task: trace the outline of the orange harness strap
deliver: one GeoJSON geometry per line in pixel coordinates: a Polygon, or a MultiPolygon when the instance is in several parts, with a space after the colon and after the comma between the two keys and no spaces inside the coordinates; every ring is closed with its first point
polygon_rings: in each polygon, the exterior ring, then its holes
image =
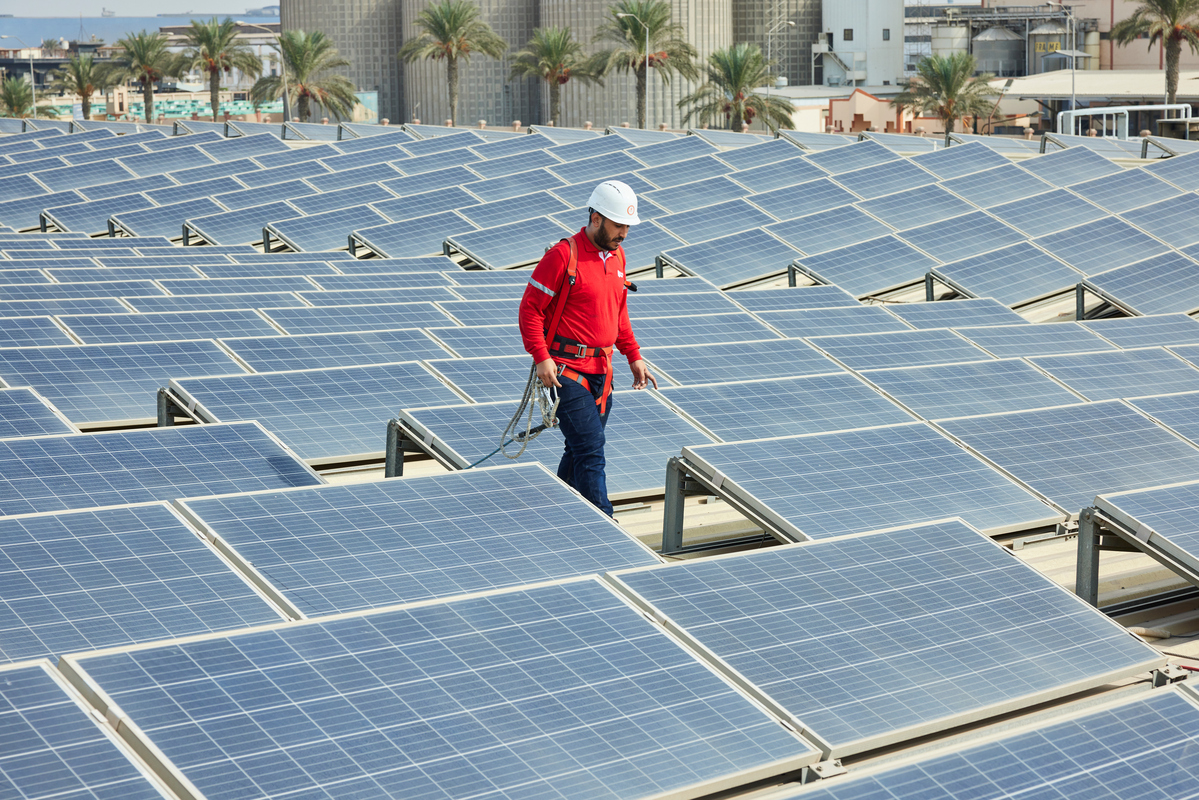
{"type": "MultiPolygon", "coordinates": [[[[556,335],[556,331],[566,304],[570,289],[576,283],[577,273],[577,248],[574,237],[561,240],[567,242],[569,247],[569,256],[566,270],[557,292],[555,309],[550,323],[546,331],[546,345],[551,353],[558,352],[560,356],[569,358],[604,357],[606,361],[606,370],[604,387],[600,398],[595,401],[602,416],[605,412],[607,400],[611,391],[613,375],[612,355],[613,347],[589,348],[579,343],[556,335]]],[[[591,392],[588,380],[575,370],[560,364],[558,371],[559,375],[575,381],[591,392]]]]}

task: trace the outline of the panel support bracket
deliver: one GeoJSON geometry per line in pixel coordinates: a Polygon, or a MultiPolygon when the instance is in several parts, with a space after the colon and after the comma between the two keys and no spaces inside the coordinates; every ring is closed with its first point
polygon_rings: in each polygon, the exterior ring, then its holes
{"type": "Polygon", "coordinates": [[[685,551],[683,545],[684,509],[686,497],[711,494],[708,490],[697,482],[688,472],[682,459],[673,456],[667,463],[667,472],[665,481],[664,514],[661,554],[674,554],[685,551]]]}
{"type": "Polygon", "coordinates": [[[184,407],[180,406],[175,397],[165,388],[158,388],[157,393],[157,427],[168,427],[176,425],[175,418],[179,416],[191,418],[184,407]]]}
{"type": "Polygon", "coordinates": [[[840,759],[829,759],[813,765],[805,770],[801,783],[805,784],[845,774],[849,771],[843,765],[840,759]]]}
{"type": "Polygon", "coordinates": [[[423,452],[406,436],[406,431],[398,419],[394,418],[388,421],[386,433],[385,458],[385,478],[398,477],[403,476],[404,453],[409,452],[423,452]]]}

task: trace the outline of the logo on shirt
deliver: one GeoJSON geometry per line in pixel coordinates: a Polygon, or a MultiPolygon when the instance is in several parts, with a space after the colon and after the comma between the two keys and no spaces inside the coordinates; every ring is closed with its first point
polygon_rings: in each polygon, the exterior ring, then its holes
{"type": "Polygon", "coordinates": [[[617,276],[618,274],[618,278],[624,278],[624,273],[619,271],[618,270],[617,276]]]}

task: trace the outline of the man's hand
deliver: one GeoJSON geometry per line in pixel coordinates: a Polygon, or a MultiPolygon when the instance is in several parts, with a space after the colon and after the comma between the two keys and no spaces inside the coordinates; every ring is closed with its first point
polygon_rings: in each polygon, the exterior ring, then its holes
{"type": "Polygon", "coordinates": [[[561,386],[557,377],[557,364],[550,358],[536,364],[536,375],[543,385],[548,388],[561,386]]]}
{"type": "Polygon", "coordinates": [[[656,390],[658,388],[656,379],[652,374],[644,361],[640,359],[632,363],[630,367],[634,378],[632,388],[638,390],[642,389],[651,383],[656,390]]]}

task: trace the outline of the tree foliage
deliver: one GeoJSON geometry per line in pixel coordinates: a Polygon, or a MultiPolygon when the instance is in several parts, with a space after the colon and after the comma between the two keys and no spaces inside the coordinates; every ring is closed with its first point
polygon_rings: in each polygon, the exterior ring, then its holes
{"type": "Polygon", "coordinates": [[[338,120],[351,116],[353,107],[360,102],[355,94],[354,86],[348,78],[332,71],[350,65],[349,61],[341,56],[329,37],[318,31],[287,30],[282,32],[279,43],[274,49],[279,53],[282,76],[265,76],[259,79],[251,89],[251,98],[256,104],[283,96],[285,83],[289,100],[295,103],[297,118],[307,122],[315,102],[338,120]]]}
{"type": "Polygon", "coordinates": [[[593,55],[592,70],[602,77],[613,71],[633,72],[636,78],[636,89],[638,124],[640,128],[646,128],[645,109],[648,69],[652,67],[664,83],[669,83],[674,72],[689,80],[699,79],[699,72],[694,62],[698,51],[684,39],[683,27],[671,23],[671,5],[665,0],[622,0],[609,8],[609,14],[599,26],[594,42],[608,44],[609,48],[593,55]],[[648,53],[646,42],[648,28],[648,53]]]}
{"type": "Polygon", "coordinates": [[[1167,104],[1176,103],[1179,74],[1179,67],[1182,43],[1186,42],[1193,53],[1199,53],[1199,0],[1141,0],[1131,16],[1117,23],[1111,29],[1110,38],[1123,47],[1143,36],[1147,37],[1149,49],[1164,41],[1167,97],[1167,104]]]}
{"type": "Polygon", "coordinates": [[[0,117],[13,117],[22,118],[55,116],[45,105],[34,108],[34,97],[31,84],[22,77],[18,76],[5,79],[0,85],[0,117]]]}
{"type": "Polygon", "coordinates": [[[96,63],[91,55],[83,54],[71,57],[66,67],[61,68],[50,73],[50,85],[53,90],[78,95],[81,99],[83,119],[90,119],[91,99],[94,94],[104,92],[114,84],[112,72],[107,64],[96,63]]]}
{"type": "Polygon", "coordinates": [[[202,71],[209,82],[210,100],[213,121],[217,121],[219,112],[221,75],[237,70],[251,78],[257,78],[262,72],[262,62],[246,43],[237,38],[238,26],[230,17],[220,21],[213,17],[206,22],[193,20],[185,35],[186,49],[184,58],[188,68],[202,71]]]}
{"type": "Polygon", "coordinates": [[[116,42],[117,50],[112,60],[113,78],[119,80],[135,79],[142,87],[145,121],[152,122],[153,112],[154,84],[166,77],[177,77],[184,69],[183,59],[169,50],[167,37],[162,33],[144,31],[128,34],[116,42]]]}
{"type": "Polygon", "coordinates": [[[456,125],[459,94],[459,77],[460,61],[468,61],[475,52],[499,59],[508,46],[480,16],[480,8],[469,0],[440,0],[429,5],[417,15],[416,24],[420,31],[418,35],[404,43],[397,56],[406,63],[424,59],[446,61],[451,122],[456,125]]]}
{"type": "Polygon", "coordinates": [[[570,28],[549,27],[535,29],[532,37],[523,49],[515,53],[509,79],[537,77],[548,83],[550,98],[550,120],[554,126],[560,126],[561,87],[573,79],[583,84],[602,83],[593,70],[579,43],[574,39],[570,28]]]}
{"type": "Polygon", "coordinates": [[[992,99],[997,93],[988,83],[994,76],[990,74],[975,75],[976,63],[974,56],[967,53],[956,53],[946,56],[934,55],[923,58],[916,66],[917,75],[891,102],[892,107],[911,106],[918,116],[934,116],[941,120],[946,133],[953,132],[955,120],[969,116],[988,116],[997,103],[992,99]]]}
{"type": "Polygon", "coordinates": [[[741,131],[742,122],[751,123],[759,117],[771,128],[795,128],[791,116],[794,111],[793,105],[784,98],[755,94],[754,89],[769,86],[772,81],[769,66],[757,44],[739,43],[710,54],[706,68],[707,81],[693,93],[679,101],[679,108],[689,108],[682,121],[686,124],[693,118],[704,124],[718,124],[736,131],[741,131]]]}

